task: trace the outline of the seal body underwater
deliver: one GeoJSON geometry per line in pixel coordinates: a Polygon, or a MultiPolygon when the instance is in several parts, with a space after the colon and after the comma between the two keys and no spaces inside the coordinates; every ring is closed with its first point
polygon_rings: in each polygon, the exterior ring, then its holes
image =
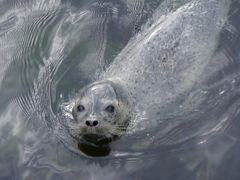
{"type": "MultiPolygon", "coordinates": [[[[145,119],[149,119],[158,112],[163,112],[173,104],[184,101],[185,96],[190,90],[200,79],[205,67],[207,66],[218,44],[219,33],[223,27],[226,20],[230,4],[229,0],[212,0],[206,1],[194,0],[187,3],[175,11],[165,15],[158,15],[162,12],[156,12],[153,17],[155,23],[148,27],[144,27],[141,33],[134,37],[117,57],[114,61],[100,77],[99,80],[82,89],[74,105],[72,112],[75,122],[71,124],[69,132],[73,138],[79,139],[88,135],[96,135],[98,140],[92,142],[98,142],[106,137],[112,140],[122,135],[128,129],[133,128],[136,124],[145,119]]],[[[150,120],[147,124],[151,126],[150,120]]]]}

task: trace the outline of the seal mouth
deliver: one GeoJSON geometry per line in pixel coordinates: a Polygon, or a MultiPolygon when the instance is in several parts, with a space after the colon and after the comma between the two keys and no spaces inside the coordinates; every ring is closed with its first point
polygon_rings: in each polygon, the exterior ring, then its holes
{"type": "Polygon", "coordinates": [[[92,157],[101,157],[109,155],[111,151],[111,149],[109,145],[112,141],[117,138],[117,136],[105,137],[107,136],[96,134],[84,134],[86,135],[82,135],[82,138],[83,142],[80,141],[78,144],[78,149],[85,154],[92,157]]]}
{"type": "Polygon", "coordinates": [[[113,140],[114,139],[114,135],[113,137],[107,137],[103,135],[98,134],[94,134],[93,133],[89,134],[86,134],[82,135],[81,139],[78,143],[78,149],[86,155],[88,156],[95,157],[101,157],[109,155],[111,151],[111,149],[109,145],[113,140]]]}
{"type": "Polygon", "coordinates": [[[83,139],[85,143],[94,145],[99,146],[103,146],[108,144],[112,142],[113,141],[113,137],[107,137],[103,135],[97,134],[86,134],[82,136],[82,140],[83,139]]]}
{"type": "Polygon", "coordinates": [[[78,145],[78,149],[86,155],[88,156],[95,157],[103,157],[109,155],[111,151],[110,147],[108,145],[102,146],[94,146],[87,144],[79,142],[78,145]]]}

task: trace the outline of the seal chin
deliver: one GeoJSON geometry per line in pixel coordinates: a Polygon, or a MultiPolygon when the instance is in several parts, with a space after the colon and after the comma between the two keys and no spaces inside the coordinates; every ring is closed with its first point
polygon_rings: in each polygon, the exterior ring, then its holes
{"type": "Polygon", "coordinates": [[[118,137],[114,136],[108,137],[104,135],[94,134],[86,134],[82,136],[82,139],[84,143],[93,145],[94,146],[102,146],[106,145],[110,143],[118,137]]]}
{"type": "Polygon", "coordinates": [[[78,145],[78,149],[86,155],[92,157],[101,157],[109,155],[111,151],[110,147],[108,145],[100,146],[95,146],[84,143],[79,142],[78,145]]]}
{"type": "Polygon", "coordinates": [[[104,135],[96,134],[86,134],[81,136],[81,140],[78,143],[78,149],[86,155],[89,156],[94,157],[98,157],[105,156],[109,155],[111,151],[110,144],[113,141],[117,138],[119,137],[114,135],[108,137],[104,135]]]}

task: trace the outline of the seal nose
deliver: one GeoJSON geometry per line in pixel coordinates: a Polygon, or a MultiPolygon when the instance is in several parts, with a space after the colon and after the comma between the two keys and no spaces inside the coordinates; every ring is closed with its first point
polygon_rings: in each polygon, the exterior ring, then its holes
{"type": "Polygon", "coordinates": [[[86,119],[85,124],[90,127],[94,127],[98,125],[98,121],[96,120],[87,120],[86,119]]]}

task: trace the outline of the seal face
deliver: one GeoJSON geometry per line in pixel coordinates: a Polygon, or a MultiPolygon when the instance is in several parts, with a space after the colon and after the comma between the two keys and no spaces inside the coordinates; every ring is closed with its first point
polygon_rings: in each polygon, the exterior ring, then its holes
{"type": "Polygon", "coordinates": [[[69,132],[72,137],[80,141],[82,140],[98,145],[107,144],[123,134],[127,128],[130,118],[129,113],[130,115],[129,105],[128,101],[122,89],[111,81],[102,81],[91,84],[82,90],[79,97],[76,101],[74,106],[72,110],[72,114],[75,121],[70,125],[69,132]]]}

